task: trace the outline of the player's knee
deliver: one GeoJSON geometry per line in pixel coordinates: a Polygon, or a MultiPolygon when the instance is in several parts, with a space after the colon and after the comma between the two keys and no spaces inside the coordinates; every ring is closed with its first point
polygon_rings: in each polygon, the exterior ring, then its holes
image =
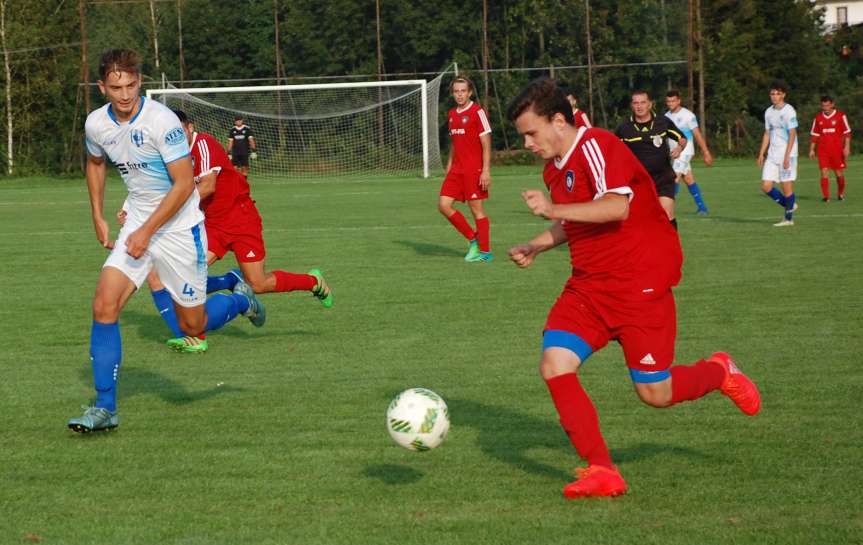
{"type": "Polygon", "coordinates": [[[112,323],[117,321],[120,311],[120,306],[119,301],[114,301],[98,296],[94,298],[92,307],[94,320],[103,323],[112,323]]]}
{"type": "Polygon", "coordinates": [[[638,395],[643,403],[649,406],[657,408],[665,408],[669,406],[671,402],[671,397],[670,392],[667,394],[659,392],[646,392],[638,391],[638,395]]]}
{"type": "Polygon", "coordinates": [[[447,217],[451,216],[455,211],[451,204],[439,201],[438,205],[438,209],[440,213],[447,217]]]}
{"type": "Polygon", "coordinates": [[[246,278],[246,282],[252,289],[256,294],[261,293],[266,293],[272,291],[266,280],[266,277],[254,277],[250,278],[246,278]]]}
{"type": "Polygon", "coordinates": [[[188,336],[200,336],[205,332],[206,326],[206,313],[201,316],[190,316],[178,315],[178,324],[181,330],[188,336]]]}

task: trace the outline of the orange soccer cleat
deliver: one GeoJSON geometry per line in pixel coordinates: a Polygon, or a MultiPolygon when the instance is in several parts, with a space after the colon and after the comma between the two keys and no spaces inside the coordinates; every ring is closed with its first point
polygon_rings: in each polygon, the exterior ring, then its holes
{"type": "Polygon", "coordinates": [[[596,465],[592,465],[585,468],[580,467],[575,469],[578,480],[565,486],[563,490],[563,496],[571,499],[585,497],[608,497],[621,495],[626,492],[627,486],[617,469],[596,465]]]}
{"type": "Polygon", "coordinates": [[[724,352],[716,352],[707,360],[722,366],[725,371],[725,377],[720,388],[721,393],[731,399],[745,415],[754,416],[760,411],[761,403],[761,397],[756,385],[737,368],[730,355],[724,352]]]}

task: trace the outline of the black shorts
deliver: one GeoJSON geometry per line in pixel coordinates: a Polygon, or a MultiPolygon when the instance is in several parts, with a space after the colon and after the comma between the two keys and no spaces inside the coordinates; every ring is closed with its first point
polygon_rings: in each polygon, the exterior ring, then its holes
{"type": "Polygon", "coordinates": [[[239,167],[249,167],[249,155],[242,155],[232,154],[232,164],[239,167]]]}
{"type": "Polygon", "coordinates": [[[658,196],[674,199],[676,191],[676,177],[673,171],[669,169],[669,171],[653,177],[658,196]]]}

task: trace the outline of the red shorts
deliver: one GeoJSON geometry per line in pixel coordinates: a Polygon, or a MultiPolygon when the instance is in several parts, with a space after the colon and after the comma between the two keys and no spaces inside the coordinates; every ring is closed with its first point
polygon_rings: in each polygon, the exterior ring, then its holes
{"type": "MultiPolygon", "coordinates": [[[[572,350],[583,359],[602,348],[612,339],[617,340],[623,349],[628,368],[643,373],[653,373],[667,370],[673,362],[676,333],[676,312],[674,299],[671,289],[661,296],[650,299],[620,298],[603,293],[581,291],[567,285],[550,311],[545,326],[545,347],[548,347],[548,338],[558,332],[557,338],[579,339],[588,345],[581,350],[572,350]]],[[[552,345],[573,349],[564,343],[551,342],[552,345]]]]}
{"type": "Polygon", "coordinates": [[[842,148],[837,149],[826,147],[819,147],[817,154],[818,156],[819,168],[824,169],[838,170],[846,168],[846,163],[842,148]]]}
{"type": "Polygon", "coordinates": [[[208,242],[208,250],[212,252],[220,259],[229,251],[233,251],[238,262],[256,262],[261,261],[265,258],[266,252],[262,232],[262,223],[259,215],[254,207],[246,209],[247,204],[237,208],[238,213],[233,215],[229,220],[216,222],[205,220],[208,242]]]}
{"type": "Polygon", "coordinates": [[[454,172],[450,171],[443,182],[440,192],[440,196],[447,196],[461,202],[469,200],[483,200],[488,198],[488,190],[485,191],[480,188],[479,181],[481,170],[474,173],[454,172]]]}

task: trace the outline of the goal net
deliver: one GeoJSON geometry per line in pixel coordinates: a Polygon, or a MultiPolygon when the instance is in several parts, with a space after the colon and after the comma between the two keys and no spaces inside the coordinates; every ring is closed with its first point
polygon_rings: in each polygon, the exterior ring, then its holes
{"type": "Polygon", "coordinates": [[[257,159],[251,160],[250,173],[257,177],[374,176],[385,174],[417,174],[425,177],[442,170],[438,132],[438,107],[442,74],[433,80],[410,80],[246,87],[150,89],[146,92],[148,97],[162,102],[171,108],[183,110],[194,123],[197,131],[210,133],[226,144],[229,131],[238,115],[251,130],[257,147],[257,159]]]}

